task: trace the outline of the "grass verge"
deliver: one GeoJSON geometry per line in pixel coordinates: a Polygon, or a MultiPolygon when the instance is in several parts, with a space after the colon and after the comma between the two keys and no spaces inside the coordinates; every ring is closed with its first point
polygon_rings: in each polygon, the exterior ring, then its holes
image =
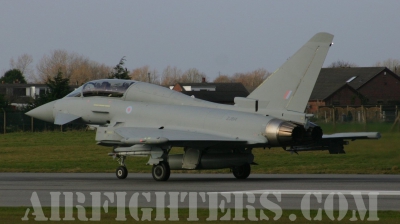
{"type": "MultiPolygon", "coordinates": [[[[267,210],[243,210],[243,215],[238,215],[236,219],[244,217],[244,220],[234,220],[235,216],[235,209],[230,209],[230,214],[218,210],[215,216],[207,209],[196,209],[197,214],[190,217],[194,218],[198,218],[198,221],[190,221],[193,223],[218,223],[225,220],[222,218],[227,218],[230,223],[241,223],[254,222],[250,219],[257,219],[257,221],[266,221],[259,218],[267,216],[273,223],[293,223],[292,218],[297,223],[331,223],[335,222],[346,223],[365,223],[369,217],[368,213],[362,218],[358,212],[355,216],[356,220],[352,221],[353,215],[351,211],[346,212],[343,218],[339,212],[335,210],[330,218],[325,211],[321,212],[321,220],[314,220],[318,215],[318,210],[313,210],[309,212],[311,220],[305,216],[301,210],[283,210],[281,215],[275,212],[267,210]],[[266,216],[260,216],[261,212],[266,216]]],[[[147,216],[150,221],[146,221],[146,223],[160,223],[164,217],[166,221],[171,221],[176,218],[179,218],[173,223],[187,223],[190,215],[189,209],[179,209],[170,216],[170,210],[166,208],[164,212],[162,209],[158,215],[155,208],[150,212],[149,208],[137,208],[138,215],[136,220],[131,214],[127,207],[124,214],[119,217],[126,217],[126,221],[143,221],[147,216]],[[149,216],[142,214],[147,209],[149,216]]],[[[109,208],[106,214],[102,208],[100,214],[92,216],[92,208],[85,208],[85,214],[81,213],[81,219],[79,219],[77,209],[73,209],[72,217],[76,220],[72,221],[64,221],[65,213],[64,207],[59,209],[60,213],[54,218],[60,218],[63,223],[76,223],[84,218],[88,219],[89,222],[92,217],[99,217],[102,223],[121,223],[121,221],[116,221],[117,215],[117,208],[109,208]]],[[[38,223],[33,219],[36,217],[32,215],[33,210],[29,207],[30,210],[26,216],[27,207],[0,207],[0,219],[2,223],[38,223]],[[30,220],[24,221],[20,220],[24,217],[30,220]]],[[[400,217],[400,211],[378,211],[377,214],[380,223],[397,224],[400,217]]],[[[45,207],[43,210],[44,216],[48,218],[52,217],[51,208],[45,207]]],[[[59,223],[59,221],[47,221],[46,223],[59,223]]]]}
{"type": "MultiPolygon", "coordinates": [[[[291,154],[279,148],[265,149],[254,149],[255,161],[259,166],[252,166],[252,173],[283,173],[348,174],[400,174],[400,135],[399,131],[389,132],[392,124],[348,124],[326,125],[322,125],[325,133],[363,131],[379,131],[383,134],[381,140],[358,140],[345,147],[347,154],[331,155],[326,151],[304,152],[298,154],[291,154]]],[[[1,135],[0,140],[0,172],[114,172],[118,164],[106,155],[112,148],[97,146],[94,141],[95,131],[75,131],[55,132],[20,132],[1,135]]],[[[147,157],[130,157],[125,161],[130,172],[151,172],[151,167],[145,165],[148,159],[147,157]]],[[[205,172],[218,173],[229,173],[228,169],[222,170],[200,171],[189,171],[193,173],[205,172]]],[[[182,148],[174,148],[171,153],[183,153],[182,148]]],[[[185,171],[172,171],[176,172],[187,172],[185,171]]]]}

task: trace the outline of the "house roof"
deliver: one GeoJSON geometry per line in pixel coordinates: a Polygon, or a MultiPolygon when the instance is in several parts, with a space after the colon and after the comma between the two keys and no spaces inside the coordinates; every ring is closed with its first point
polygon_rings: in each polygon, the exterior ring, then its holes
{"type": "Polygon", "coordinates": [[[311,95],[309,100],[324,100],[346,84],[356,90],[358,89],[377,75],[381,72],[387,68],[385,67],[356,67],[352,68],[322,68],[311,95]]]}

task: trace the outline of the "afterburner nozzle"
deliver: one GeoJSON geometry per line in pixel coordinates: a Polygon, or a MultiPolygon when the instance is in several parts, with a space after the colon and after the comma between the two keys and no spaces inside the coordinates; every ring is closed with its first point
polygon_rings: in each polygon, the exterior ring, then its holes
{"type": "Polygon", "coordinates": [[[275,146],[279,146],[292,145],[302,141],[305,131],[303,127],[288,121],[284,121],[279,119],[274,119],[269,122],[267,126],[266,125],[265,135],[267,138],[270,145],[275,146]]]}

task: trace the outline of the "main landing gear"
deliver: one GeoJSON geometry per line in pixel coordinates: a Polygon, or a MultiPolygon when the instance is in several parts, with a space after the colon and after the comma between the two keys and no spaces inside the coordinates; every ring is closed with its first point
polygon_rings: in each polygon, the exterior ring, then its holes
{"type": "Polygon", "coordinates": [[[232,168],[232,172],[234,176],[238,179],[245,179],[249,176],[251,172],[251,168],[250,164],[245,164],[241,166],[236,166],[232,168]]]}
{"type": "Polygon", "coordinates": [[[169,179],[170,175],[170,167],[168,163],[164,162],[160,162],[159,164],[155,165],[153,165],[152,172],[153,179],[157,181],[165,181],[169,179]]]}
{"type": "MultiPolygon", "coordinates": [[[[238,179],[245,179],[249,176],[251,172],[251,168],[250,163],[254,164],[252,154],[248,154],[247,157],[245,155],[243,160],[237,159],[240,157],[233,157],[235,162],[236,166],[231,163],[224,162],[224,157],[218,156],[210,157],[204,157],[204,162],[205,166],[201,167],[196,167],[200,161],[200,157],[190,157],[185,154],[185,157],[181,154],[171,156],[168,160],[168,151],[162,150],[161,149],[157,150],[152,150],[143,151],[121,152],[117,152],[109,153],[109,155],[117,159],[120,166],[116,169],[116,175],[118,179],[124,179],[127,177],[128,173],[125,163],[126,156],[143,155],[150,155],[149,160],[147,163],[148,165],[152,165],[152,175],[154,180],[159,181],[166,181],[169,179],[171,172],[170,161],[173,169],[177,169],[181,168],[193,170],[200,169],[214,169],[231,168],[234,176],[238,179]],[[221,162],[218,164],[210,163],[216,160],[221,162]],[[186,156],[189,159],[185,160],[186,156]]],[[[231,154],[227,154],[225,157],[232,158],[231,154]]]]}

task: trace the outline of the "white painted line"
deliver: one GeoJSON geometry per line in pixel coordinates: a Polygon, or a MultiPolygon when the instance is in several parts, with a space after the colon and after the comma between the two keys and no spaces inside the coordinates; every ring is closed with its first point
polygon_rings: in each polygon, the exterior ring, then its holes
{"type": "Polygon", "coordinates": [[[318,193],[324,195],[328,195],[332,193],[336,193],[334,194],[340,193],[344,195],[348,195],[359,194],[364,195],[373,194],[377,194],[383,196],[400,196],[400,191],[377,191],[373,190],[369,191],[363,190],[285,190],[270,189],[266,190],[258,190],[242,191],[220,192],[214,192],[217,193],[230,193],[235,194],[244,193],[258,194],[271,193],[279,193],[282,195],[304,195],[308,193],[315,194],[313,193],[318,193]]]}

